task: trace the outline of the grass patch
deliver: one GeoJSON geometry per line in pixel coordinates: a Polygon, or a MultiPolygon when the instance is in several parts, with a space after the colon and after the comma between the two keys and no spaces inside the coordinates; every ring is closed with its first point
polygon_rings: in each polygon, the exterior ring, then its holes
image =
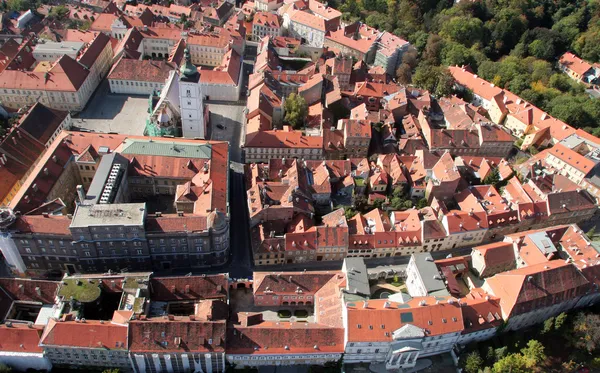
{"type": "Polygon", "coordinates": [[[308,317],[308,312],[305,310],[295,310],[294,312],[294,316],[300,318],[304,318],[308,317]]]}
{"type": "Polygon", "coordinates": [[[143,279],[143,277],[127,277],[124,282],[123,287],[125,289],[137,289],[141,286],[140,285],[137,281],[139,279],[143,279]]]}
{"type": "Polygon", "coordinates": [[[361,187],[365,185],[365,180],[361,178],[356,178],[354,179],[356,186],[361,187]]]}
{"type": "Polygon", "coordinates": [[[83,303],[92,302],[99,298],[101,291],[98,280],[78,279],[64,279],[60,289],[59,294],[61,296],[68,300],[72,297],[76,300],[83,303]]]}
{"type": "Polygon", "coordinates": [[[139,313],[143,312],[143,308],[144,300],[146,298],[143,298],[139,297],[141,298],[136,298],[133,305],[133,309],[134,313],[139,313]]]}
{"type": "Polygon", "coordinates": [[[292,315],[291,311],[287,310],[279,310],[277,314],[279,318],[290,318],[292,315]]]}

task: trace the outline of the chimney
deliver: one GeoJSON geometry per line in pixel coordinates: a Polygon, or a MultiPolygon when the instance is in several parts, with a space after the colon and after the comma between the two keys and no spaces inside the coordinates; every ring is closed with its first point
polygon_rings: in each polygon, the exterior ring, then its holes
{"type": "Polygon", "coordinates": [[[82,205],[84,203],[86,199],[86,195],[82,185],[77,185],[76,189],[78,195],[79,201],[82,205]]]}

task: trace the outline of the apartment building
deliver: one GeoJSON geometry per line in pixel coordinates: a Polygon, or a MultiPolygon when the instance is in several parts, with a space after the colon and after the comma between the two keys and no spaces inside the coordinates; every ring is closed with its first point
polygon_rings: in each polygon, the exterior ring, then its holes
{"type": "Polygon", "coordinates": [[[254,14],[252,24],[252,39],[255,41],[259,41],[268,36],[273,37],[282,36],[282,26],[279,19],[278,15],[274,13],[266,12],[258,12],[254,14]]]}
{"type": "Polygon", "coordinates": [[[290,321],[273,322],[264,319],[262,312],[246,312],[247,308],[237,304],[237,321],[228,327],[227,361],[241,367],[312,365],[324,365],[337,362],[341,359],[344,348],[344,327],[342,321],[342,306],[340,301],[345,275],[339,272],[309,272],[290,272],[283,275],[271,273],[256,273],[253,285],[253,305],[264,307],[263,309],[277,309],[279,304],[294,308],[300,306],[314,314],[314,320],[301,323],[290,321]]]}
{"type": "Polygon", "coordinates": [[[345,302],[344,323],[346,327],[344,359],[344,364],[367,362],[378,365],[387,369],[409,369],[414,367],[418,358],[449,352],[457,342],[465,328],[461,308],[456,299],[444,297],[416,297],[404,304],[377,299],[372,299],[354,302],[345,302]]]}
{"type": "Polygon", "coordinates": [[[30,54],[31,64],[18,70],[7,69],[0,73],[0,99],[6,107],[16,109],[39,102],[50,108],[59,110],[78,111],[82,110],[100,82],[107,74],[112,62],[112,48],[109,37],[100,32],[83,51],[79,53],[77,59],[71,58],[66,53],[48,67],[29,69],[35,62],[28,45],[24,47],[25,53],[30,54]]]}
{"type": "Polygon", "coordinates": [[[526,149],[530,146],[544,146],[557,143],[575,132],[574,128],[563,122],[553,117],[509,91],[500,88],[482,79],[468,69],[463,67],[453,66],[448,69],[455,79],[457,88],[462,89],[466,88],[473,92],[473,99],[472,103],[485,109],[494,123],[504,125],[513,135],[524,138],[522,149],[526,149]]]}
{"type": "Polygon", "coordinates": [[[322,47],[324,44],[326,32],[335,30],[340,26],[341,14],[340,12],[326,5],[315,0],[310,0],[306,2],[300,2],[294,3],[288,7],[287,11],[283,15],[283,27],[287,30],[289,35],[295,38],[304,39],[309,46],[322,47]]]}
{"type": "Polygon", "coordinates": [[[23,112],[15,125],[5,134],[0,143],[0,173],[2,181],[0,191],[1,205],[7,205],[17,193],[22,185],[22,181],[28,176],[34,164],[60,133],[64,129],[68,130],[71,126],[72,120],[69,112],[51,109],[38,102],[23,112]]]}
{"type": "Polygon", "coordinates": [[[173,277],[154,277],[149,282],[150,313],[129,322],[129,348],[131,363],[135,372],[151,372],[155,373],[199,371],[212,372],[223,372],[225,368],[226,322],[228,315],[228,285],[227,275],[220,275],[173,277]]]}
{"type": "Polygon", "coordinates": [[[3,219],[4,245],[2,249],[6,257],[20,255],[27,271],[42,272],[53,269],[69,272],[100,272],[125,268],[136,270],[217,265],[225,262],[229,255],[228,191],[228,176],[221,174],[228,168],[227,144],[218,142],[202,142],[187,140],[167,141],[155,138],[63,132],[52,144],[13,200],[3,219]],[[172,203],[172,211],[151,210],[143,200],[164,198],[167,206],[172,203]]]}
{"type": "Polygon", "coordinates": [[[149,95],[162,89],[169,76],[169,72],[177,69],[177,65],[169,62],[148,60],[138,60],[122,58],[114,65],[107,78],[111,93],[137,95],[149,95]]]}
{"type": "Polygon", "coordinates": [[[39,343],[45,354],[55,368],[84,368],[95,367],[100,369],[105,368],[116,368],[124,372],[132,372],[128,354],[127,343],[128,327],[124,325],[119,325],[108,322],[93,320],[68,321],[51,319],[45,329],[39,343]]]}

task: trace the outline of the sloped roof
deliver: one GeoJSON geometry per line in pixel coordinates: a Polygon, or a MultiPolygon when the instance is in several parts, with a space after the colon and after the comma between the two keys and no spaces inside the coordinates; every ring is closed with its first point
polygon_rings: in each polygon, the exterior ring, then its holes
{"type": "Polygon", "coordinates": [[[586,293],[590,289],[590,284],[580,271],[572,264],[568,264],[561,260],[556,260],[501,273],[486,279],[486,283],[493,294],[501,299],[500,303],[505,317],[510,317],[553,305],[568,299],[573,299],[586,293]]]}
{"type": "Polygon", "coordinates": [[[200,299],[213,299],[224,298],[227,296],[228,282],[226,275],[218,275],[189,276],[177,277],[155,277],[151,279],[149,287],[151,295],[151,299],[157,301],[170,301],[200,299]]]}
{"type": "Polygon", "coordinates": [[[226,326],[225,321],[204,322],[202,321],[192,321],[185,317],[177,317],[173,320],[158,318],[143,320],[134,320],[129,323],[129,350],[132,352],[156,352],[161,353],[178,352],[182,353],[199,352],[224,352],[226,333],[226,326]]]}
{"type": "Polygon", "coordinates": [[[111,350],[127,350],[127,326],[113,324],[109,322],[93,321],[78,322],[74,321],[56,321],[51,319],[48,324],[40,340],[40,344],[46,346],[57,346],[87,348],[93,348],[111,350]]]}

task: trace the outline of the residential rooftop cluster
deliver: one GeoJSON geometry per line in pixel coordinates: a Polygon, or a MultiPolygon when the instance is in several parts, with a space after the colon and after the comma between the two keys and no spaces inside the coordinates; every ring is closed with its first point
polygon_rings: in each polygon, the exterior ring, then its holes
{"type": "Polygon", "coordinates": [[[566,311],[591,305],[600,297],[598,274],[600,249],[596,243],[590,242],[576,224],[507,234],[503,241],[474,247],[470,255],[434,260],[429,252],[413,254],[402,278],[405,286],[393,285],[366,267],[363,258],[346,258],[340,271],[255,272],[252,280],[232,280],[227,274],[177,277],[162,277],[147,273],[71,275],[57,282],[23,279],[0,279],[2,319],[0,334],[9,342],[0,345],[0,361],[25,369],[108,367],[137,372],[154,369],[158,372],[195,370],[223,371],[226,364],[244,367],[287,365],[324,365],[342,360],[347,365],[366,363],[388,369],[411,369],[419,358],[445,353],[459,346],[490,339],[502,330],[519,330],[566,311]]]}
{"type": "MultiPolygon", "coordinates": [[[[591,306],[600,299],[600,245],[580,229],[596,219],[600,194],[600,139],[555,117],[507,89],[481,78],[468,66],[448,67],[454,93],[444,96],[394,80],[395,73],[416,48],[395,33],[379,30],[360,21],[347,22],[340,11],[318,0],[190,1],[132,3],[124,1],[86,0],[64,5],[65,15],[57,21],[53,5],[11,14],[1,22],[4,32],[0,47],[0,116],[7,124],[0,136],[0,248],[13,278],[0,278],[0,362],[16,370],[117,369],[124,372],[224,372],[228,366],[240,367],[342,364],[394,371],[417,368],[419,360],[492,338],[501,332],[520,330],[566,311],[591,306]],[[142,98],[143,133],[119,133],[83,128],[94,101],[134,98],[142,98]]],[[[600,67],[567,52],[558,61],[559,69],[590,90],[598,87],[600,67]]]]}

